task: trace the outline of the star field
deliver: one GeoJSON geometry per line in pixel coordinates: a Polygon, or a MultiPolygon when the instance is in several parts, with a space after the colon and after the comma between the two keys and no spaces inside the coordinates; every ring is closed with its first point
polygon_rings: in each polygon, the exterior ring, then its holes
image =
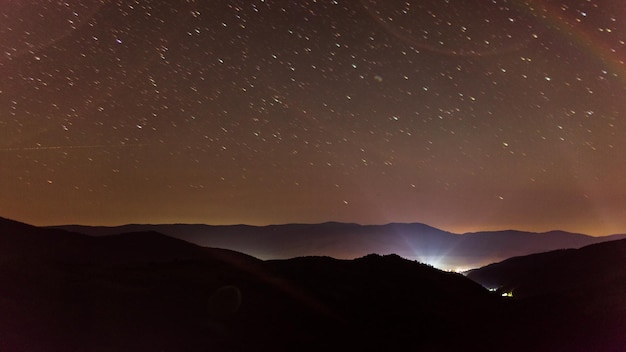
{"type": "Polygon", "coordinates": [[[452,231],[510,228],[530,230],[564,229],[601,236],[626,230],[626,128],[623,116],[626,112],[626,10],[611,0],[566,1],[382,1],[378,0],[324,1],[147,1],[47,0],[36,4],[8,3],[0,11],[0,215],[42,225],[68,223],[99,224],[188,222],[216,224],[344,221],[361,223],[422,222],[452,231]]]}

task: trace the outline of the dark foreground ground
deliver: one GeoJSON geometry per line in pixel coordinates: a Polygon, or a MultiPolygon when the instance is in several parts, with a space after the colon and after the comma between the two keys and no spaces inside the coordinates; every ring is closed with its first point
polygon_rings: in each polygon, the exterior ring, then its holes
{"type": "Polygon", "coordinates": [[[528,259],[517,258],[469,273],[471,278],[488,286],[499,287],[499,292],[490,292],[465,276],[441,271],[394,255],[386,256],[370,255],[356,260],[338,260],[326,257],[309,257],[277,261],[262,261],[236,252],[204,248],[152,232],[135,233],[95,238],[58,230],[42,229],[2,219],[0,228],[0,351],[204,351],[401,350],[424,351],[458,350],[575,351],[620,351],[626,349],[626,241],[614,241],[577,250],[552,252],[528,259]],[[501,297],[505,292],[513,292],[513,297],[501,297]]]}

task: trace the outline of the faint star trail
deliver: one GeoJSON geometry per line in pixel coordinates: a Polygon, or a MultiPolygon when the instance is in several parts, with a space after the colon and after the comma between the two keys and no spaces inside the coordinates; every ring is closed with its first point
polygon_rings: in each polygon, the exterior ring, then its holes
{"type": "Polygon", "coordinates": [[[97,145],[68,145],[64,146],[60,145],[52,146],[42,146],[20,147],[16,147],[0,148],[0,151],[4,152],[19,151],[38,151],[59,150],[82,149],[88,149],[111,148],[117,148],[138,147],[142,147],[150,145],[148,144],[118,144],[112,145],[101,144],[97,145]]]}

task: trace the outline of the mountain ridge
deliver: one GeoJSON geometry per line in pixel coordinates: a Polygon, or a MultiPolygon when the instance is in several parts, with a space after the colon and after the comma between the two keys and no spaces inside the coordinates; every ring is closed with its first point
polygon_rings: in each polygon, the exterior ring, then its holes
{"type": "Polygon", "coordinates": [[[354,259],[371,253],[388,254],[394,253],[406,258],[426,263],[445,270],[461,270],[480,267],[512,257],[564,248],[579,248],[590,244],[626,238],[626,234],[620,234],[598,237],[558,230],[543,232],[531,232],[516,230],[482,231],[459,234],[446,231],[421,223],[390,223],[382,225],[363,225],[352,223],[327,222],[316,224],[291,224],[256,226],[252,225],[160,224],[132,224],[117,226],[101,226],[65,225],[51,227],[79,232],[97,236],[148,230],[157,232],[203,246],[229,249],[263,259],[285,259],[303,256],[328,256],[344,259],[354,259]]]}
{"type": "Polygon", "coordinates": [[[14,317],[0,321],[0,349],[15,351],[84,350],[153,351],[312,350],[462,350],[555,351],[619,350],[625,343],[626,291],[626,239],[509,259],[464,275],[442,271],[395,254],[369,254],[352,260],[313,256],[271,260],[262,260],[224,249],[206,248],[156,232],[136,232],[97,237],[57,229],[41,228],[0,219],[0,316],[14,317]],[[513,292],[513,297],[502,297],[483,288],[484,280],[472,276],[481,271],[489,275],[494,268],[502,292],[513,292]],[[13,254],[13,260],[5,260],[6,253],[13,254]],[[511,262],[517,273],[508,271],[511,262]]]}
{"type": "Polygon", "coordinates": [[[81,350],[161,351],[304,350],[327,350],[339,344],[347,349],[374,345],[418,348],[428,344],[459,344],[472,335],[460,330],[453,334],[459,338],[440,342],[437,336],[447,334],[447,326],[465,325],[474,319],[478,306],[488,310],[499,301],[477,284],[459,274],[446,272],[393,255],[386,256],[374,255],[351,261],[322,257],[295,258],[268,262],[223,250],[209,249],[155,232],[136,232],[97,237],[0,220],[0,243],[22,238],[10,247],[1,247],[0,252],[12,253],[16,259],[0,263],[0,316],[14,317],[9,321],[0,319],[0,349],[14,351],[81,350]],[[30,249],[46,247],[55,241],[66,243],[62,251],[44,252],[30,249]],[[416,330],[423,334],[416,340],[408,332],[416,330]],[[417,297],[420,304],[407,304],[417,297]],[[453,293],[442,298],[440,292],[453,293]]]}
{"type": "MultiPolygon", "coordinates": [[[[465,273],[467,277],[484,286],[496,290],[497,294],[511,295],[515,301],[526,304],[529,311],[534,311],[532,320],[537,326],[535,338],[541,339],[550,336],[559,336],[558,341],[567,340],[580,351],[621,351],[626,345],[626,268],[626,239],[612,241],[597,243],[575,249],[559,250],[511,258],[465,273]]],[[[560,343],[554,343],[546,350],[562,350],[560,343]]],[[[518,328],[527,322],[523,319],[518,322],[518,328]]]]}

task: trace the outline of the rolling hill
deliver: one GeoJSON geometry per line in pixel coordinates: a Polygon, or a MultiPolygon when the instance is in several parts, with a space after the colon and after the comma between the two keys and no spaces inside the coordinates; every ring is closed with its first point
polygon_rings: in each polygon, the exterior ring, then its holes
{"type": "Polygon", "coordinates": [[[625,240],[612,241],[568,250],[562,250],[514,258],[470,272],[468,276],[444,271],[392,254],[371,254],[353,259],[337,259],[326,256],[312,256],[272,260],[262,260],[230,250],[206,248],[152,231],[140,231],[104,236],[90,236],[58,229],[40,228],[0,218],[0,329],[0,350],[16,351],[84,350],[93,351],[234,351],[261,350],[287,351],[352,350],[402,350],[437,351],[445,350],[572,351],[617,351],[626,345],[626,309],[625,240]],[[500,292],[490,292],[479,284],[497,286],[500,292]],[[502,292],[513,292],[513,297],[501,297],[502,292]]]}
{"type": "Polygon", "coordinates": [[[626,239],[590,245],[579,249],[560,250],[513,258],[468,272],[466,276],[487,287],[493,288],[502,293],[510,293],[515,298],[533,306],[535,315],[527,319],[535,319],[537,325],[553,334],[569,338],[581,350],[606,350],[617,351],[623,349],[626,343],[626,239]]]}
{"type": "Polygon", "coordinates": [[[154,232],[135,232],[109,236],[95,237],[54,229],[40,228],[4,219],[0,222],[0,241],[3,245],[0,267],[0,316],[11,318],[0,320],[0,350],[17,351],[83,350],[96,351],[149,351],[314,350],[343,348],[402,347],[417,348],[470,346],[484,343],[464,328],[498,305],[499,299],[460,274],[446,272],[392,255],[371,255],[355,260],[342,260],[325,257],[312,257],[265,261],[227,250],[205,248],[154,232]]]}

